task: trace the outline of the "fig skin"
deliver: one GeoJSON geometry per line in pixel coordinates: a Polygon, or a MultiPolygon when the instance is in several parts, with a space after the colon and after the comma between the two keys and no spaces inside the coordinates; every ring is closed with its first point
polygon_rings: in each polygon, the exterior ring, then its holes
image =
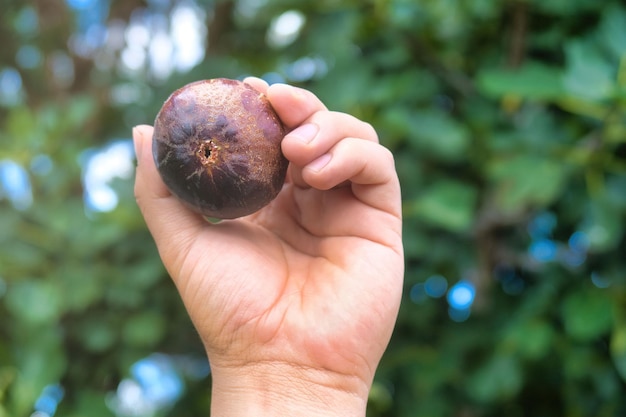
{"type": "Polygon", "coordinates": [[[207,217],[222,219],[233,219],[254,213],[274,199],[284,184],[288,163],[281,150],[281,142],[285,134],[285,128],[265,96],[249,85],[240,81],[222,78],[192,82],[177,90],[166,100],[155,120],[153,142],[153,157],[161,177],[171,193],[193,210],[207,217]]]}

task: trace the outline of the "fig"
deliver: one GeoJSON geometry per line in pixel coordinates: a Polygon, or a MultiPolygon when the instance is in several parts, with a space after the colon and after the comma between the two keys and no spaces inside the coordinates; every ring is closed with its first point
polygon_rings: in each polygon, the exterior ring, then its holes
{"type": "Polygon", "coordinates": [[[216,78],[190,83],[172,93],[158,113],[154,124],[153,155],[158,172],[171,193],[188,207],[204,216],[219,219],[232,219],[252,214],[268,204],[276,197],[284,182],[288,163],[281,150],[281,142],[285,134],[285,128],[265,96],[244,82],[223,78],[216,78]]]}

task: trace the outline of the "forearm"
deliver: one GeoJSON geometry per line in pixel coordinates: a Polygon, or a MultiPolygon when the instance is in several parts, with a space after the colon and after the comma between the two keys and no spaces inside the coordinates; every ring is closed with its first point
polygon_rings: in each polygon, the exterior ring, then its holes
{"type": "Polygon", "coordinates": [[[211,417],[262,417],[269,416],[312,417],[364,417],[365,413],[369,386],[356,378],[331,374],[319,370],[297,369],[287,365],[265,364],[243,369],[212,369],[213,383],[211,405],[211,417]]]}

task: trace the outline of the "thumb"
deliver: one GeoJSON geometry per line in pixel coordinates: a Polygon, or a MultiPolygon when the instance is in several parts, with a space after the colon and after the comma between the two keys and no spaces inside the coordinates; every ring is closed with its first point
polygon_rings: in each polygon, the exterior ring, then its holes
{"type": "Polygon", "coordinates": [[[171,197],[171,194],[161,179],[152,157],[152,145],[153,127],[146,125],[140,125],[133,128],[132,134],[137,162],[137,168],[135,184],[135,195],[141,208],[144,201],[171,197]]]}
{"type": "Polygon", "coordinates": [[[133,138],[137,162],[134,192],[136,200],[146,223],[155,241],[164,264],[171,274],[171,269],[176,267],[178,260],[184,256],[200,230],[207,226],[207,222],[199,215],[186,208],[182,203],[171,194],[163,182],[156,168],[152,153],[152,146],[153,126],[141,125],[133,128],[133,138]]]}

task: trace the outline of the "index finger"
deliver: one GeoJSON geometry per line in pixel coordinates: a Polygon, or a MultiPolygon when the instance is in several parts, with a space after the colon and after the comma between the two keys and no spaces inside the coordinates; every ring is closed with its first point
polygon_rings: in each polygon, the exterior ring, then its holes
{"type": "Polygon", "coordinates": [[[269,86],[267,82],[261,78],[255,77],[249,76],[251,77],[247,77],[242,81],[245,83],[251,86],[255,89],[261,93],[265,94],[266,91],[269,86]]]}
{"type": "Polygon", "coordinates": [[[285,84],[273,84],[268,87],[265,93],[274,109],[284,124],[290,129],[297,127],[318,111],[327,110],[326,106],[311,92],[307,90],[285,84]]]}

